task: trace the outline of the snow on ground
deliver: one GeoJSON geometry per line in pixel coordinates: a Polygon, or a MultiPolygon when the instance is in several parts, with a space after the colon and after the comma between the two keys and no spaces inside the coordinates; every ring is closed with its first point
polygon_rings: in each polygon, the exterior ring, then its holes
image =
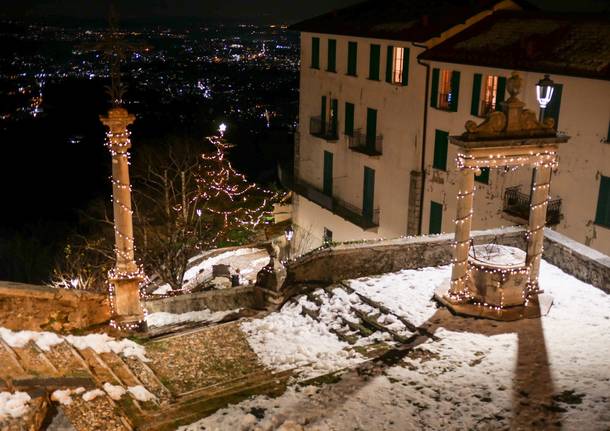
{"type": "Polygon", "coordinates": [[[138,386],[128,387],[127,391],[137,400],[142,402],[151,401],[156,399],[155,395],[148,391],[145,387],[141,385],[136,385],[138,386]]]}
{"type": "Polygon", "coordinates": [[[9,346],[17,348],[23,348],[31,341],[35,343],[41,350],[49,352],[50,348],[63,342],[63,339],[54,333],[48,332],[22,331],[15,332],[5,328],[0,327],[0,336],[9,346]]]}
{"type": "Polygon", "coordinates": [[[208,322],[212,323],[220,321],[229,314],[238,312],[240,309],[233,310],[213,312],[209,310],[194,311],[185,313],[177,314],[162,312],[156,312],[147,315],[146,319],[149,327],[157,327],[186,322],[208,322]]]}
{"type": "Polygon", "coordinates": [[[339,340],[329,330],[327,326],[308,317],[301,316],[301,304],[288,304],[278,313],[274,313],[262,319],[243,322],[240,328],[247,334],[249,344],[258,355],[264,364],[271,368],[281,371],[295,368],[302,373],[302,377],[311,377],[328,373],[337,369],[357,364],[364,359],[357,353],[347,350],[348,344],[339,340]]]}
{"type": "Polygon", "coordinates": [[[0,420],[7,418],[18,418],[26,414],[29,409],[29,402],[31,398],[26,392],[17,392],[13,393],[7,392],[0,392],[0,420]]]}
{"type": "Polygon", "coordinates": [[[103,333],[101,334],[89,334],[85,336],[75,336],[69,335],[65,337],[68,342],[80,350],[82,350],[88,347],[92,349],[97,353],[106,353],[113,352],[117,354],[122,354],[127,357],[135,357],[143,362],[147,362],[148,360],[145,355],[145,348],[142,346],[130,340],[126,339],[117,340],[103,333]]]}
{"type": "Polygon", "coordinates": [[[145,355],[145,348],[137,343],[127,339],[116,340],[106,334],[89,334],[85,336],[61,336],[51,332],[19,331],[12,331],[8,329],[0,327],[0,336],[10,347],[17,348],[22,348],[26,346],[28,342],[33,341],[41,350],[48,351],[52,347],[66,341],[81,350],[90,347],[98,353],[113,352],[117,354],[121,354],[127,357],[135,357],[144,362],[148,361],[145,355]]]}
{"type": "Polygon", "coordinates": [[[121,399],[120,398],[126,393],[126,391],[122,386],[114,385],[111,384],[106,382],[103,386],[104,391],[110,396],[110,398],[116,401],[121,399]]]}
{"type": "Polygon", "coordinates": [[[608,431],[610,427],[610,295],[578,280],[546,262],[542,262],[540,286],[554,297],[554,305],[546,317],[515,322],[499,322],[453,316],[446,308],[438,308],[431,300],[433,289],[449,277],[449,267],[409,270],[351,281],[351,286],[436,335],[438,340],[422,337],[416,347],[394,363],[372,362],[355,365],[358,361],[324,325],[299,315],[300,303],[293,303],[261,320],[242,325],[254,349],[265,363],[277,369],[296,365],[292,355],[296,355],[304,363],[321,357],[325,372],[348,365],[355,368],[345,373],[338,383],[320,386],[292,386],[281,396],[275,399],[259,396],[221,410],[183,430],[379,430],[573,430],[608,431]]]}
{"type": "MultiPolygon", "coordinates": [[[[204,260],[188,269],[185,273],[183,279],[184,280],[183,289],[190,290],[206,280],[212,278],[212,266],[220,264],[225,264],[230,266],[233,273],[239,268],[243,283],[251,280],[255,280],[257,274],[269,261],[269,256],[266,250],[255,248],[241,248],[228,251],[204,260]]],[[[164,295],[171,292],[171,287],[167,284],[161,286],[152,293],[155,295],[164,295]]],[[[198,260],[202,256],[197,256],[191,260],[198,260]]]]}
{"type": "Polygon", "coordinates": [[[103,396],[107,394],[103,391],[99,389],[94,389],[84,393],[82,396],[82,399],[87,402],[93,400],[99,396],[103,396]]]}

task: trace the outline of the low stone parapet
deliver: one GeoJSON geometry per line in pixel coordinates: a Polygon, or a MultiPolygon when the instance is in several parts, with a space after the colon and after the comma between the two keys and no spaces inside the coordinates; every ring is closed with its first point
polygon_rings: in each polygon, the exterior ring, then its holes
{"type": "Polygon", "coordinates": [[[110,321],[110,309],[108,295],[73,289],[62,289],[11,282],[0,281],[0,326],[14,330],[36,330],[71,331],[88,327],[110,321]]]}
{"type": "Polygon", "coordinates": [[[231,310],[242,308],[261,308],[262,306],[260,295],[253,286],[245,286],[219,290],[215,290],[175,296],[158,299],[148,299],[143,303],[149,313],[160,312],[165,312],[179,314],[195,311],[208,310],[213,312],[231,310]]]}
{"type": "MultiPolygon", "coordinates": [[[[315,250],[287,263],[287,277],[285,285],[285,291],[296,285],[303,283],[331,283],[343,280],[375,275],[409,269],[451,264],[453,233],[438,235],[402,238],[390,240],[376,240],[353,243],[342,243],[315,250]]],[[[561,234],[546,228],[545,233],[543,258],[568,273],[583,281],[610,293],[610,257],[602,254],[561,234]]],[[[493,242],[525,249],[526,245],[525,236],[526,230],[522,227],[507,227],[507,228],[473,231],[471,235],[475,244],[483,244],[493,242]]]]}

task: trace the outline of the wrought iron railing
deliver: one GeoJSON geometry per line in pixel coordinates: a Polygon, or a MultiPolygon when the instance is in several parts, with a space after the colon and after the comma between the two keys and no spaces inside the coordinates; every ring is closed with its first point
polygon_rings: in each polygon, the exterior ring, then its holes
{"type": "Polygon", "coordinates": [[[355,130],[351,136],[348,136],[348,147],[352,150],[369,155],[373,156],[377,156],[382,154],[383,146],[383,136],[381,135],[370,136],[367,134],[359,130],[355,130]]]}
{"type": "Polygon", "coordinates": [[[327,122],[319,116],[310,118],[310,135],[318,137],[330,141],[334,141],[338,140],[338,128],[336,122],[333,121],[327,122]]]}
{"type": "MultiPolygon", "coordinates": [[[[525,220],[529,220],[530,206],[530,195],[520,192],[520,186],[514,186],[505,189],[503,211],[508,214],[525,220]]],[[[551,226],[559,224],[561,217],[561,198],[548,200],[546,219],[546,224],[551,226]]]]}
{"type": "Polygon", "coordinates": [[[323,191],[301,179],[297,179],[282,172],[281,178],[283,187],[286,187],[300,195],[363,229],[371,229],[379,226],[379,221],[380,209],[374,209],[371,214],[364,214],[363,210],[336,197],[327,195],[323,191]]]}

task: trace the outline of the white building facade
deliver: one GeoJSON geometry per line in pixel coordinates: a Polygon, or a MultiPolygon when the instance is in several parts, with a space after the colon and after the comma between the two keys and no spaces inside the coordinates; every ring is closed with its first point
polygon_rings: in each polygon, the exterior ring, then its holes
{"type": "MultiPolygon", "coordinates": [[[[498,109],[505,95],[505,80],[514,69],[503,67],[487,67],[455,61],[440,61],[434,58],[434,51],[442,58],[443,46],[467,33],[474,39],[479,27],[505,13],[500,11],[520,9],[517,3],[503,1],[473,12],[467,19],[433,34],[424,32],[411,41],[402,36],[394,39],[309,32],[307,22],[301,29],[300,117],[295,157],[294,186],[294,224],[298,227],[294,244],[297,252],[302,252],[328,241],[349,241],[454,231],[456,180],[454,173],[456,150],[447,143],[447,136],[462,134],[466,120],[481,122],[488,111],[498,109]]],[[[551,224],[559,232],[610,255],[610,146],[609,141],[610,107],[610,81],[605,79],[563,75],[548,71],[557,85],[556,99],[546,112],[557,117],[558,130],[573,137],[560,153],[560,167],[553,179],[551,194],[554,198],[551,224]]],[[[531,173],[524,169],[511,172],[484,172],[477,183],[473,229],[524,224],[519,205],[526,203],[531,173]]],[[[544,73],[522,71],[524,83],[521,98],[531,110],[539,109],[534,87],[544,73]]],[[[425,28],[432,26],[425,17],[417,22],[425,28]]]]}

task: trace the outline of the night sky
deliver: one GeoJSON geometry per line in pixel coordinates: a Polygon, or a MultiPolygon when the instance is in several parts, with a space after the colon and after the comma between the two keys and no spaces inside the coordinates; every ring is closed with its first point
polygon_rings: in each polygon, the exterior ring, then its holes
{"type": "MultiPolygon", "coordinates": [[[[189,17],[219,19],[242,19],[250,21],[281,21],[292,22],[359,2],[352,0],[299,0],[295,1],[283,0],[117,0],[121,15],[125,19],[146,19],[162,17],[189,17]]],[[[12,17],[33,17],[58,16],[91,19],[102,18],[107,15],[108,0],[1,0],[0,15],[12,17]]],[[[544,9],[564,11],[569,10],[589,11],[610,10],[610,0],[531,0],[531,2],[544,9]]]]}

